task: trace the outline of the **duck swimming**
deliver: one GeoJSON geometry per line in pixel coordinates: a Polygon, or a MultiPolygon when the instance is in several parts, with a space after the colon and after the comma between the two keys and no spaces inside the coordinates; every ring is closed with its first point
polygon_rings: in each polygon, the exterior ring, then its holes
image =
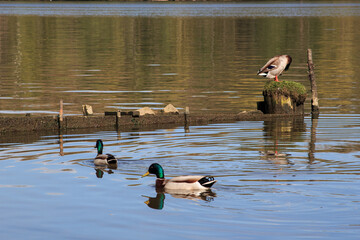
{"type": "Polygon", "coordinates": [[[150,174],[155,174],[157,178],[156,181],[156,189],[173,190],[205,190],[210,188],[216,181],[213,177],[209,176],[180,176],[169,179],[165,179],[164,171],[160,164],[156,163],[152,163],[147,172],[141,177],[144,177],[150,174]]]}
{"type": "Polygon", "coordinates": [[[104,147],[102,140],[97,140],[95,148],[97,148],[98,153],[94,160],[94,164],[97,165],[113,165],[117,164],[117,159],[111,154],[103,154],[103,145],[104,147]]]}
{"type": "Polygon", "coordinates": [[[273,79],[278,82],[278,76],[280,76],[281,75],[283,71],[287,71],[289,68],[292,61],[292,58],[288,55],[277,55],[270,59],[257,73],[257,75],[260,75],[268,78],[273,79]]]}

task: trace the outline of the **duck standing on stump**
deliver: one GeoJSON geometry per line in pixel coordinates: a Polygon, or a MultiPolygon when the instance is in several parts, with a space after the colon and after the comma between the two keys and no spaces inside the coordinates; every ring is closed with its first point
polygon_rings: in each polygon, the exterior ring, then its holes
{"type": "Polygon", "coordinates": [[[157,178],[156,181],[156,189],[173,190],[183,190],[187,191],[200,190],[205,190],[210,188],[216,181],[213,177],[209,176],[180,176],[169,179],[165,179],[164,171],[160,164],[154,163],[150,165],[147,173],[146,173],[141,177],[144,177],[150,174],[155,174],[157,178]]]}
{"type": "Polygon", "coordinates": [[[260,75],[271,79],[276,78],[273,80],[279,82],[278,77],[279,76],[280,76],[285,69],[286,72],[289,68],[292,61],[292,58],[288,55],[277,55],[270,59],[257,73],[257,75],[260,75]]]}
{"type": "Polygon", "coordinates": [[[117,159],[111,154],[103,154],[103,145],[104,147],[102,140],[97,140],[95,148],[97,149],[98,153],[94,160],[94,164],[97,165],[116,165],[117,163],[117,159]]]}

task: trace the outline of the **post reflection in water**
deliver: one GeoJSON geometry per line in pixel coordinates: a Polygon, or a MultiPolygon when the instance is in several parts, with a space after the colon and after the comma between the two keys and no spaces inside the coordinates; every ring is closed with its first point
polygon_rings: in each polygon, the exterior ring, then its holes
{"type": "Polygon", "coordinates": [[[288,156],[292,155],[285,152],[284,148],[286,148],[289,142],[301,142],[305,140],[306,125],[304,121],[303,117],[297,117],[289,119],[275,119],[268,121],[264,121],[264,137],[265,141],[273,143],[274,144],[265,145],[265,149],[259,152],[264,156],[262,158],[270,161],[275,164],[291,164],[288,158],[288,156]]]}
{"type": "Polygon", "coordinates": [[[157,189],[156,191],[157,193],[156,197],[150,197],[143,195],[141,196],[149,198],[148,199],[148,200],[144,202],[147,206],[151,208],[160,210],[164,208],[165,202],[165,193],[170,195],[174,198],[180,198],[194,200],[202,200],[208,202],[214,201],[215,196],[216,198],[216,193],[214,193],[211,189],[203,190],[196,190],[192,191],[182,190],[165,190],[167,191],[157,189]]]}
{"type": "Polygon", "coordinates": [[[60,151],[59,152],[60,156],[64,156],[63,143],[64,143],[63,140],[63,135],[61,134],[59,134],[59,145],[60,151]]]}
{"type": "Polygon", "coordinates": [[[311,164],[313,163],[315,159],[314,154],[315,156],[315,152],[316,146],[315,148],[316,138],[316,129],[318,125],[318,119],[316,118],[312,118],[311,121],[311,129],[310,136],[309,149],[308,156],[309,160],[309,164],[311,164]]]}

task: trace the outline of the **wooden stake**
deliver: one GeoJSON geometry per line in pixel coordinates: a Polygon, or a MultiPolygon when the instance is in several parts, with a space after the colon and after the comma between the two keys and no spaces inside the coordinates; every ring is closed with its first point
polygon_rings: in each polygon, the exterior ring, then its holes
{"type": "Polygon", "coordinates": [[[63,120],[63,101],[61,98],[60,102],[60,106],[59,117],[59,121],[62,122],[63,120]]]}
{"type": "Polygon", "coordinates": [[[312,50],[310,49],[307,50],[308,63],[308,67],[309,77],[311,88],[312,97],[311,100],[311,104],[312,118],[318,118],[319,116],[319,109],[318,98],[316,80],[315,82],[314,66],[312,58],[312,50]]]}
{"type": "Polygon", "coordinates": [[[188,105],[186,108],[185,106],[184,118],[185,116],[185,123],[188,123],[188,117],[190,113],[188,105]]]}
{"type": "Polygon", "coordinates": [[[116,125],[117,131],[119,128],[119,123],[121,116],[121,112],[119,109],[116,113],[116,125]]]}
{"type": "Polygon", "coordinates": [[[189,107],[187,105],[185,108],[185,113],[186,115],[190,114],[189,107]]]}

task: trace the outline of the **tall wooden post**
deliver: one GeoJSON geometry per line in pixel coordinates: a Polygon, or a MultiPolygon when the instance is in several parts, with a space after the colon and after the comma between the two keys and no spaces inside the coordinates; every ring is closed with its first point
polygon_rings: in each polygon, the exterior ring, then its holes
{"type": "Polygon", "coordinates": [[[59,117],[59,121],[62,122],[63,120],[63,101],[61,98],[60,103],[59,117]]]}
{"type": "Polygon", "coordinates": [[[119,109],[116,113],[116,128],[119,133],[119,125],[121,124],[119,124],[121,117],[121,112],[119,109]]]}
{"type": "Polygon", "coordinates": [[[314,66],[312,58],[312,50],[310,49],[307,50],[308,64],[308,69],[309,77],[311,88],[312,97],[311,98],[311,106],[312,118],[316,118],[316,120],[319,116],[319,109],[318,98],[316,80],[315,82],[314,66]]]}
{"type": "Polygon", "coordinates": [[[61,130],[64,126],[63,121],[63,101],[61,98],[60,102],[60,106],[58,118],[59,129],[61,130]]]}

